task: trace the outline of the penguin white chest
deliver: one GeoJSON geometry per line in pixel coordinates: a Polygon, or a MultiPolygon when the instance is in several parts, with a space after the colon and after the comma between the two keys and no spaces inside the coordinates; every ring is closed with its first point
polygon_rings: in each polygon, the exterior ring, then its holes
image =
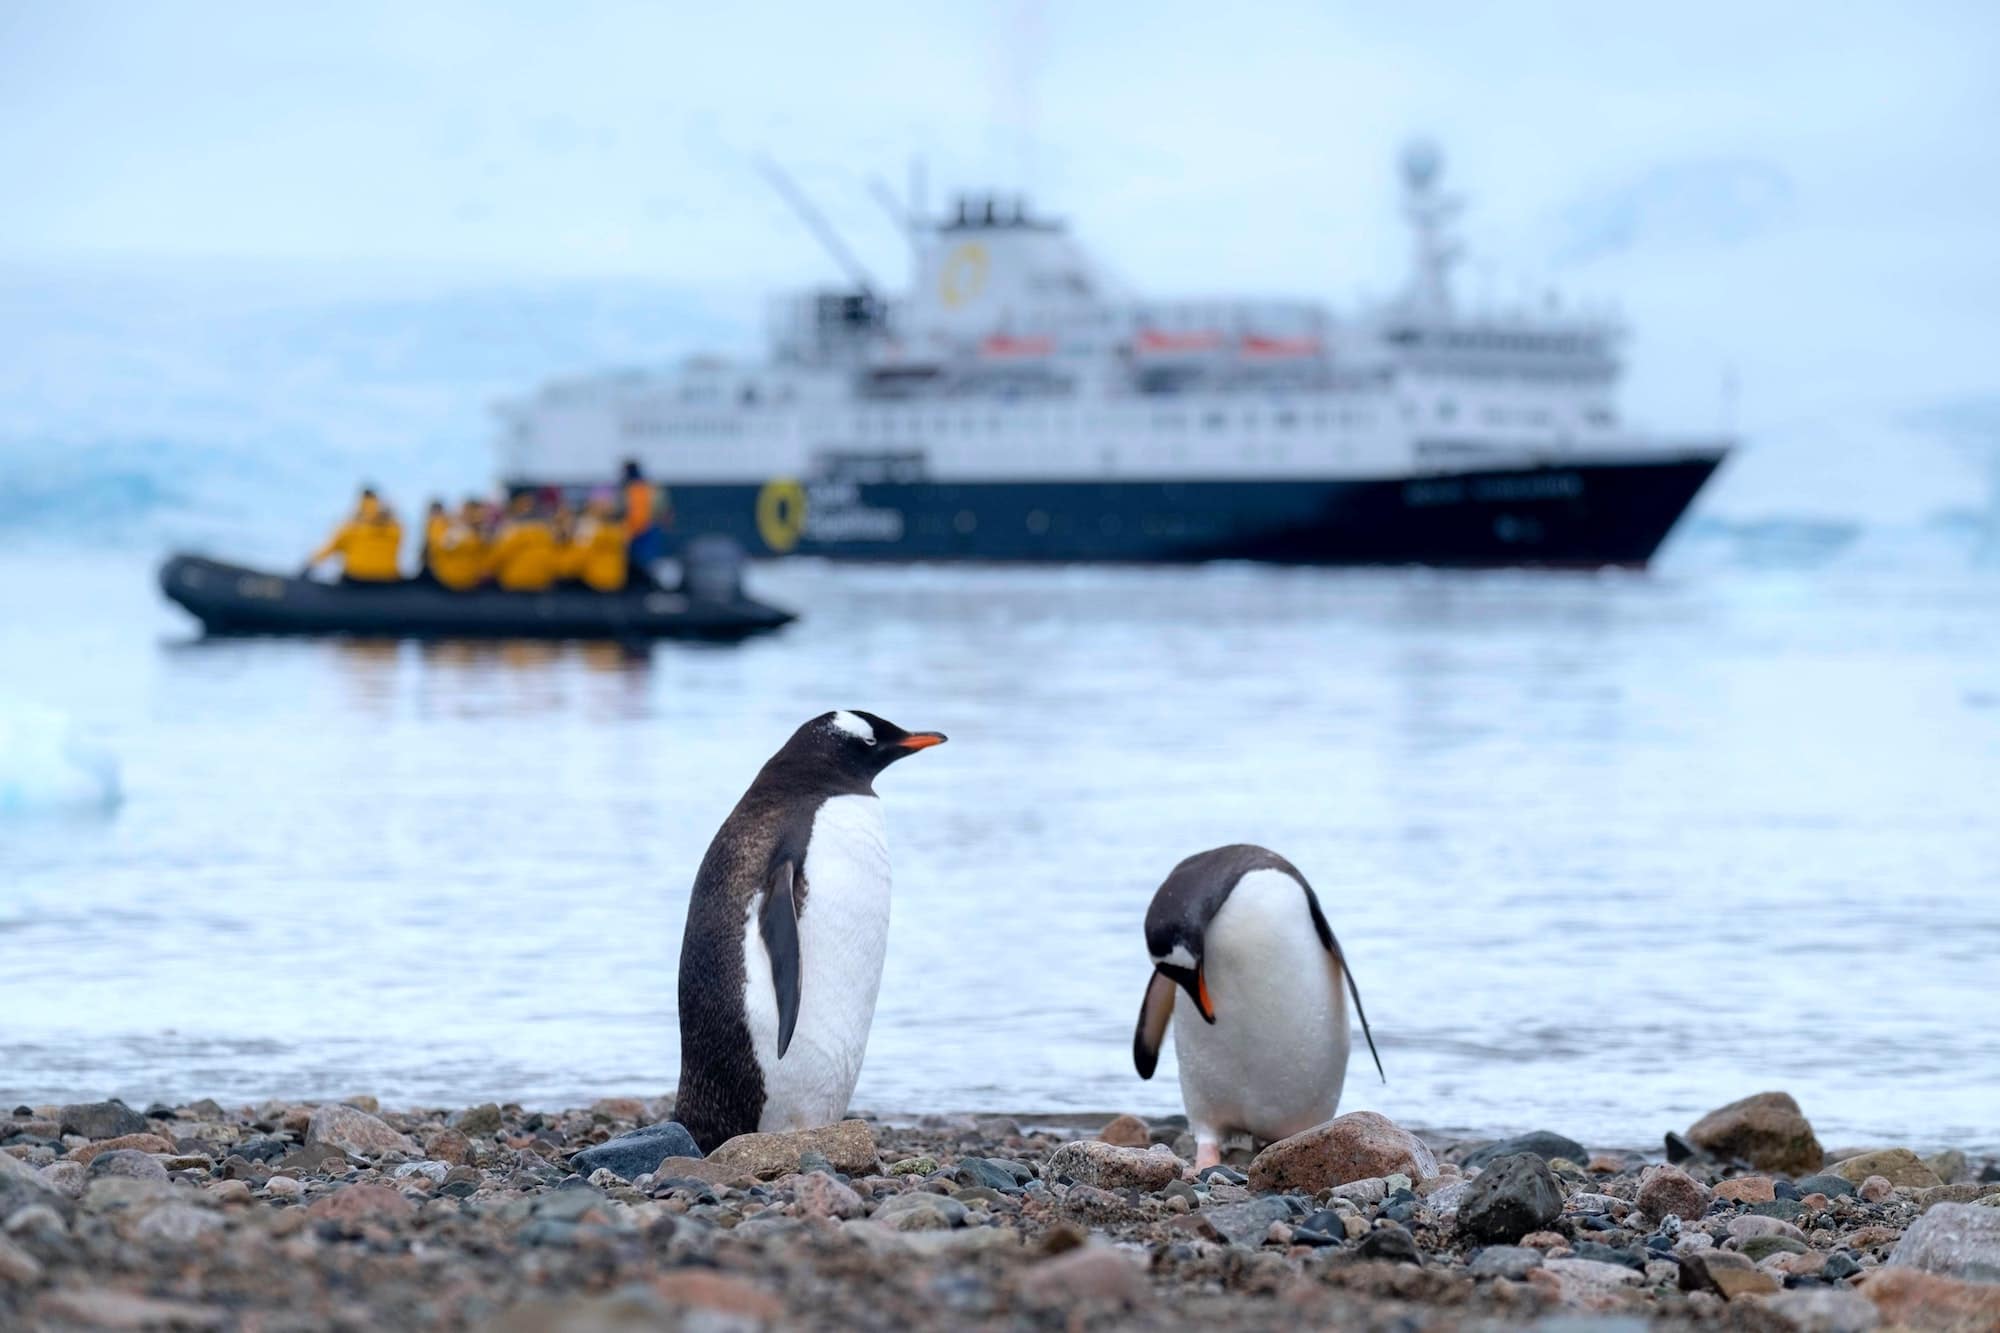
{"type": "Polygon", "coordinates": [[[1209,1025],[1184,997],[1172,1020],[1184,1103],[1196,1136],[1213,1140],[1238,1131],[1277,1140],[1328,1120],[1336,1113],[1349,1053],[1349,1024],[1339,968],[1320,941],[1301,885],[1280,870],[1264,869],[1244,874],[1204,931],[1203,972],[1217,1021],[1209,1025]]]}
{"type": "Polygon", "coordinates": [[[778,1015],[770,963],[754,915],[762,900],[753,903],[745,928],[746,1012],[766,1091],[759,1127],[764,1132],[829,1124],[844,1115],[861,1069],[885,960],[890,901],[890,871],[886,827],[879,799],[866,795],[844,795],[825,800],[815,815],[800,873],[805,889],[798,917],[800,988],[798,1014],[792,1038],[782,1059],[777,1056],[778,1015]]]}

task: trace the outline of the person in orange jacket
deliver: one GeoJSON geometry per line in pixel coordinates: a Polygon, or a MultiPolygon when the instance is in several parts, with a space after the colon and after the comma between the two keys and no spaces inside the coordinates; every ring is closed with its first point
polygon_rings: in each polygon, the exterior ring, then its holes
{"type": "Polygon", "coordinates": [[[342,558],[342,583],[379,586],[401,582],[399,562],[402,530],[392,510],[383,504],[373,488],[364,488],[354,513],[305,564],[301,577],[309,576],[316,565],[337,554],[342,558]]]}
{"type": "Polygon", "coordinates": [[[490,549],[482,524],[481,507],[477,501],[468,500],[455,518],[449,519],[434,541],[427,545],[427,556],[430,572],[441,585],[453,591],[468,591],[480,585],[486,578],[490,559],[490,549]]]}
{"type": "Polygon", "coordinates": [[[665,504],[663,493],[646,481],[637,461],[628,459],[624,464],[621,490],[624,507],[624,527],[629,547],[629,559],[632,566],[642,570],[666,554],[666,532],[672,521],[671,509],[665,504]]]}

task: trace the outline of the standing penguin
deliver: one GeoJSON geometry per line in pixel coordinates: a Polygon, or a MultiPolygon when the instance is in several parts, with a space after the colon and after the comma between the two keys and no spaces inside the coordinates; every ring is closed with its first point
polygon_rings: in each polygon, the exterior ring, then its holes
{"type": "Polygon", "coordinates": [[[1241,1131],[1269,1141],[1287,1137],[1331,1119],[1337,1110],[1349,1054],[1350,1030],[1343,985],[1352,996],[1379,1073],[1381,1068],[1355,982],[1310,885],[1288,860],[1260,846],[1230,845],[1193,855],[1176,866],[1156,892],[1146,915],[1145,934],[1155,970],[1144,996],[1134,1038],[1134,1061],[1141,1078],[1151,1078],[1180,987],[1202,1019],[1173,1025],[1183,1101],[1197,1143],[1196,1170],[1219,1163],[1222,1138],[1241,1131]]]}
{"type": "Polygon", "coordinates": [[[808,1127],[836,1122],[845,1111],[861,1068],[884,962],[889,911],[890,875],[886,830],[872,779],[892,762],[946,740],[939,732],[908,732],[870,713],[842,710],[811,719],[767,762],[715,836],[696,875],[683,940],[678,985],[682,1052],[676,1116],[705,1152],[736,1134],[808,1127]]]}

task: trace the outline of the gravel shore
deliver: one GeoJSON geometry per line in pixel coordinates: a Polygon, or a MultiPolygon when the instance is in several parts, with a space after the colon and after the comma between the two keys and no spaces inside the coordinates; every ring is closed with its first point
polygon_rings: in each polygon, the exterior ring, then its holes
{"type": "Polygon", "coordinates": [[[1563,1329],[1715,1328],[1850,1333],[1876,1328],[2000,1330],[2000,1164],[1947,1152],[1923,1158],[1900,1148],[1823,1151],[1789,1097],[1764,1094],[1721,1109],[1648,1151],[1604,1151],[1545,1131],[1494,1144],[1414,1135],[1375,1114],[1355,1112],[1194,1179],[1183,1125],[1121,1117],[939,1116],[904,1125],[858,1120],[797,1134],[744,1136],[699,1159],[668,1121],[672,1101],[617,1098],[553,1114],[506,1106],[382,1112],[373,1101],[129,1107],[120,1102],[0,1109],[0,1328],[396,1329],[1125,1328],[1563,1329]]]}

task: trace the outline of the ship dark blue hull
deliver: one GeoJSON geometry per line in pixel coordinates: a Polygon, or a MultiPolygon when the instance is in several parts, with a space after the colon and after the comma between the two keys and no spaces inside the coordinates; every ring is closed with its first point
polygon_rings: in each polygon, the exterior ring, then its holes
{"type": "Polygon", "coordinates": [[[1717,452],[1638,462],[1584,464],[1380,480],[1009,482],[955,483],[896,478],[888,467],[867,479],[780,479],[762,484],[675,484],[668,480],[676,533],[721,533],[739,540],[754,556],[813,555],[847,560],[1184,563],[1232,559],[1298,564],[1475,567],[1645,566],[1723,457],[1717,452]]]}

